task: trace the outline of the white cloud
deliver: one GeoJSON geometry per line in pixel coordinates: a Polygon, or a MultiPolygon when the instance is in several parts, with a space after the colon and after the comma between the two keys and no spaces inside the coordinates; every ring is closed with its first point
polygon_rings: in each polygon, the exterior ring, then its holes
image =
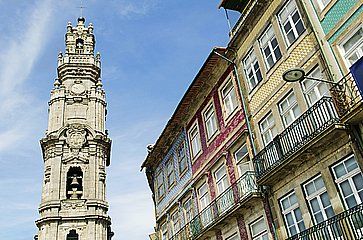
{"type": "Polygon", "coordinates": [[[45,0],[36,2],[33,8],[23,14],[26,18],[21,22],[25,26],[17,25],[15,31],[5,36],[6,39],[11,39],[11,41],[3,41],[2,52],[0,59],[0,126],[0,137],[6,141],[0,141],[0,152],[11,149],[14,143],[19,141],[19,139],[25,139],[39,122],[39,106],[36,106],[35,97],[23,84],[27,81],[34,80],[29,78],[35,64],[43,50],[49,36],[49,29],[51,29],[51,18],[53,9],[51,0],[45,0]]]}
{"type": "Polygon", "coordinates": [[[134,15],[145,15],[149,13],[153,8],[155,8],[159,1],[155,0],[143,0],[141,1],[131,1],[133,2],[127,1],[123,1],[116,3],[119,5],[119,9],[118,13],[122,16],[124,17],[128,17],[134,15]]]}

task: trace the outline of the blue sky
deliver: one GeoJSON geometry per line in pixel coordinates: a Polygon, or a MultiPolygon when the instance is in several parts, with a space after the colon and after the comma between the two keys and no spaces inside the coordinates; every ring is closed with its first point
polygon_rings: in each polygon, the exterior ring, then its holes
{"type": "MultiPolygon", "coordinates": [[[[146,145],[156,140],[183,94],[214,46],[225,46],[228,40],[228,30],[223,11],[216,8],[220,0],[185,0],[181,1],[141,0],[91,0],[85,1],[85,15],[87,23],[91,22],[95,25],[96,46],[102,57],[102,77],[108,100],[108,117],[107,126],[113,141],[111,165],[108,169],[107,184],[107,192],[116,240],[146,240],[154,225],[152,198],[144,174],[140,172],[140,166],[146,155],[146,145]]],[[[49,99],[49,93],[56,75],[56,61],[58,52],[64,50],[64,37],[67,21],[75,23],[79,13],[79,0],[0,0],[0,184],[0,239],[31,240],[36,232],[34,221],[38,218],[37,208],[40,201],[43,165],[39,142],[44,135],[47,124],[47,103],[49,99]]]]}

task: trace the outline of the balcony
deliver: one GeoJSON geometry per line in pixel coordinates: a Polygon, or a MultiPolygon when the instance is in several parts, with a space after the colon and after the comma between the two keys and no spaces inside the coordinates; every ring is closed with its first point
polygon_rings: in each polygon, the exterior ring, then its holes
{"type": "Polygon", "coordinates": [[[256,181],[254,172],[251,171],[247,172],[233,184],[215,199],[195,217],[174,235],[169,239],[176,240],[187,240],[196,239],[220,222],[231,213],[239,207],[247,202],[251,197],[255,196],[259,196],[259,192],[258,187],[256,181]]]}
{"type": "Polygon", "coordinates": [[[362,102],[362,95],[351,73],[345,76],[330,89],[338,114],[344,123],[354,122],[358,122],[363,119],[362,102]]]}
{"type": "Polygon", "coordinates": [[[336,240],[348,240],[363,239],[363,204],[360,204],[327,220],[316,225],[298,234],[288,238],[287,240],[336,240]]]}
{"type": "Polygon", "coordinates": [[[332,98],[328,97],[323,97],[305,112],[280,134],[275,137],[268,145],[257,154],[253,160],[255,167],[258,184],[264,184],[269,183],[274,180],[273,177],[274,173],[278,172],[282,176],[282,171],[276,171],[279,170],[284,170],[288,171],[288,164],[297,153],[306,147],[312,146],[314,142],[325,137],[330,130],[334,129],[335,125],[340,122],[339,118],[335,110],[332,98]]]}

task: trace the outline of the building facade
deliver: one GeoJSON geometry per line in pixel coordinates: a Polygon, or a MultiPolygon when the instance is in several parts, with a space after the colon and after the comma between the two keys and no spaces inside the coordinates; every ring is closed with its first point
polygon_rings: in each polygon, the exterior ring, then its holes
{"type": "Polygon", "coordinates": [[[363,133],[363,108],[362,104],[363,74],[362,2],[354,0],[256,0],[252,1],[224,0],[219,5],[227,11],[240,11],[241,16],[230,31],[230,40],[226,49],[218,48],[212,52],[178,106],[167,126],[154,146],[149,152],[144,164],[157,209],[157,225],[151,239],[221,239],[361,239],[363,235],[363,133]],[[157,196],[161,186],[168,183],[169,169],[164,160],[181,132],[185,138],[191,174],[183,184],[184,190],[169,193],[166,209],[158,208],[159,201],[157,196]],[[159,175],[163,168],[165,173],[164,178],[159,175]],[[174,207],[179,210],[177,216],[173,211],[174,207]]]}
{"type": "Polygon", "coordinates": [[[85,19],[80,17],[75,27],[68,23],[65,38],[66,49],[64,54],[60,53],[58,57],[58,76],[54,83],[49,104],[49,114],[48,127],[44,138],[40,141],[43,154],[44,166],[44,174],[41,203],[39,207],[40,218],[36,222],[38,233],[35,238],[41,240],[51,239],[58,240],[77,240],[81,239],[98,240],[108,240],[112,238],[111,225],[111,220],[107,213],[109,206],[106,200],[106,167],[110,165],[110,153],[111,141],[108,136],[105,126],[106,110],[106,100],[100,77],[101,71],[100,55],[94,53],[95,47],[95,38],[93,32],[93,25],[85,26],[85,19]]]}
{"type": "Polygon", "coordinates": [[[361,24],[360,10],[362,3],[357,1],[279,1],[247,1],[243,4],[238,1],[222,1],[223,8],[242,12],[242,16],[231,32],[231,39],[228,47],[235,50],[234,61],[239,68],[240,79],[244,91],[252,124],[252,133],[257,152],[253,159],[258,185],[262,188],[271,212],[269,221],[273,227],[271,230],[275,239],[359,239],[362,235],[361,227],[363,222],[361,216],[363,198],[358,193],[363,190],[362,185],[356,184],[362,180],[362,153],[359,143],[359,127],[362,120],[360,115],[362,98],[354,83],[354,79],[359,82],[362,76],[352,77],[347,67],[359,59],[360,37],[353,37],[347,45],[358,47],[357,53],[343,53],[337,47],[340,34],[361,24]],[[315,19],[317,12],[312,12],[311,8],[323,2],[330,5],[325,11],[325,16],[320,15],[320,20],[315,19]],[[297,82],[288,82],[290,69],[295,69],[304,76],[297,82]]]}

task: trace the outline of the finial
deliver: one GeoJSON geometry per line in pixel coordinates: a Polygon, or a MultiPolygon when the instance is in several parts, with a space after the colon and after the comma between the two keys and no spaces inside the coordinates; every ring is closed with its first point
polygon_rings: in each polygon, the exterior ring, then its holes
{"type": "Polygon", "coordinates": [[[67,24],[67,32],[71,32],[72,28],[72,23],[69,21],[67,24]]]}
{"type": "Polygon", "coordinates": [[[59,87],[61,84],[58,78],[56,78],[54,83],[54,87],[56,88],[60,88],[59,87]]]}
{"type": "Polygon", "coordinates": [[[103,85],[101,79],[101,78],[99,78],[96,84],[96,87],[100,89],[100,87],[101,89],[103,85]]]}
{"type": "Polygon", "coordinates": [[[84,19],[83,13],[83,9],[87,8],[83,5],[83,0],[80,0],[80,7],[79,5],[80,12],[80,16],[79,20],[80,18],[84,19]]]}

